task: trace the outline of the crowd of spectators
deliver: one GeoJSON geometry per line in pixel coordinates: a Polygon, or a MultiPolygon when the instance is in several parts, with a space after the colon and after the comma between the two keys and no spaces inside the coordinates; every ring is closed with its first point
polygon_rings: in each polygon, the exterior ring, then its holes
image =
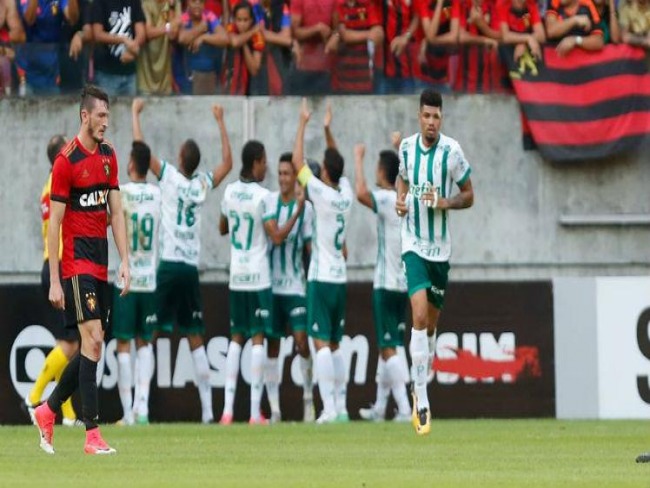
{"type": "Polygon", "coordinates": [[[97,0],[0,0],[0,95],[48,95],[77,92],[86,81],[93,81],[112,95],[158,94],[313,95],[317,94],[412,93],[425,85],[461,91],[494,91],[504,70],[498,46],[513,46],[515,59],[526,56],[540,58],[542,44],[553,43],[561,56],[575,49],[600,50],[607,43],[628,43],[650,49],[650,0],[587,0],[552,0],[540,7],[536,0],[97,0]]]}

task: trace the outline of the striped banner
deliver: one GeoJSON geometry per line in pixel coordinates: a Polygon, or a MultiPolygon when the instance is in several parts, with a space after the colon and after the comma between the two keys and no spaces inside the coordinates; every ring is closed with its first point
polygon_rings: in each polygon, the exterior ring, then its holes
{"type": "Polygon", "coordinates": [[[637,148],[643,141],[650,141],[650,76],[645,60],[645,53],[642,49],[624,45],[609,45],[599,52],[587,52],[577,48],[564,58],[558,56],[553,46],[544,47],[544,62],[536,62],[527,54],[516,64],[511,56],[502,51],[507,60],[516,95],[519,101],[533,139],[542,155],[546,159],[559,162],[606,158],[637,148]]]}

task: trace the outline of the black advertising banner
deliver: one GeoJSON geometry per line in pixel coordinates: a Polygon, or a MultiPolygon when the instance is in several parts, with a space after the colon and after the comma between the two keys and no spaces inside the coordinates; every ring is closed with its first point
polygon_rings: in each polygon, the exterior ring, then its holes
{"type": "MultiPolygon", "coordinates": [[[[554,416],[553,313],[551,282],[453,283],[449,288],[438,334],[436,369],[429,387],[434,417],[535,417],[554,416]]],[[[35,285],[0,286],[0,370],[0,424],[28,423],[28,419],[19,405],[31,388],[45,356],[54,345],[54,337],[43,324],[46,319],[47,306],[39,286],[35,285]]],[[[200,403],[194,380],[192,357],[187,341],[176,336],[161,336],[156,341],[150,405],[150,420],[155,421],[200,421],[200,403]]],[[[348,408],[351,418],[358,418],[358,410],[374,401],[377,357],[371,309],[372,284],[368,283],[349,284],[346,331],[341,347],[348,364],[348,408]]],[[[226,284],[204,284],[202,288],[206,328],[206,350],[210,365],[215,418],[219,419],[222,409],[225,378],[225,361],[228,344],[228,293],[226,284]]],[[[281,343],[280,362],[282,369],[281,406],[284,420],[299,420],[302,415],[302,397],[301,376],[291,337],[285,337],[281,343]]],[[[101,422],[112,422],[122,417],[117,387],[116,343],[108,331],[103,358],[98,367],[101,422]]],[[[250,343],[242,351],[240,376],[235,405],[235,420],[247,420],[249,409],[250,343]]],[[[262,410],[268,413],[266,401],[262,410]]]]}

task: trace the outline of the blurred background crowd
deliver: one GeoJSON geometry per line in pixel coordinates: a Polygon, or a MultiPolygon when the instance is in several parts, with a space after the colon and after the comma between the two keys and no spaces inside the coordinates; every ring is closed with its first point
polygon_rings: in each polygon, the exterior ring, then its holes
{"type": "Polygon", "coordinates": [[[577,49],[597,51],[609,43],[629,43],[650,50],[650,0],[579,0],[552,0],[541,5],[534,0],[103,0],[0,0],[0,96],[76,94],[87,80],[101,86],[112,95],[234,94],[239,95],[404,94],[417,92],[427,85],[441,90],[471,93],[510,91],[504,56],[541,58],[543,44],[552,44],[562,57],[577,49]]]}

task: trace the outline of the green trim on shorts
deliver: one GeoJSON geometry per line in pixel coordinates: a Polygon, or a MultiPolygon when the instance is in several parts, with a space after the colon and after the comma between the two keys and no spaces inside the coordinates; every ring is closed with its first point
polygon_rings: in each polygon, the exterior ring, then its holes
{"type": "Polygon", "coordinates": [[[197,267],[182,262],[160,261],[157,272],[157,288],[156,293],[158,304],[158,323],[157,330],[166,333],[172,333],[176,323],[181,335],[205,335],[202,308],[202,301],[197,267]]]}
{"type": "Polygon", "coordinates": [[[404,345],[404,337],[406,318],[406,308],[408,300],[408,293],[382,289],[373,289],[372,301],[373,315],[373,319],[377,343],[379,349],[394,348],[404,345]]]}
{"type": "Polygon", "coordinates": [[[265,336],[274,339],[279,339],[285,336],[288,328],[292,332],[306,332],[307,328],[307,310],[306,297],[298,295],[287,295],[273,294],[273,318],[271,322],[271,327],[265,331],[265,336]]]}
{"type": "Polygon", "coordinates": [[[447,261],[439,262],[426,260],[414,252],[410,251],[402,256],[406,272],[409,297],[422,290],[426,289],[427,296],[427,300],[437,308],[442,309],[444,305],[444,297],[448,282],[448,275],[450,266],[447,261]]]}
{"type": "Polygon", "coordinates": [[[271,287],[265,289],[248,291],[242,290],[229,290],[229,301],[230,327],[231,335],[241,335],[246,338],[262,334],[267,330],[270,330],[272,326],[273,310],[273,299],[271,287]]]}
{"type": "Polygon", "coordinates": [[[127,341],[137,337],[147,342],[151,342],[154,331],[157,325],[157,302],[155,292],[131,292],[122,297],[120,296],[121,290],[115,286],[113,288],[113,301],[111,322],[112,328],[112,335],[117,339],[127,341]]]}
{"type": "Polygon", "coordinates": [[[307,287],[307,315],[308,335],[312,338],[332,343],[339,343],[342,338],[345,325],[345,316],[347,296],[346,291],[346,284],[333,283],[314,281],[309,281],[307,287]]]}

